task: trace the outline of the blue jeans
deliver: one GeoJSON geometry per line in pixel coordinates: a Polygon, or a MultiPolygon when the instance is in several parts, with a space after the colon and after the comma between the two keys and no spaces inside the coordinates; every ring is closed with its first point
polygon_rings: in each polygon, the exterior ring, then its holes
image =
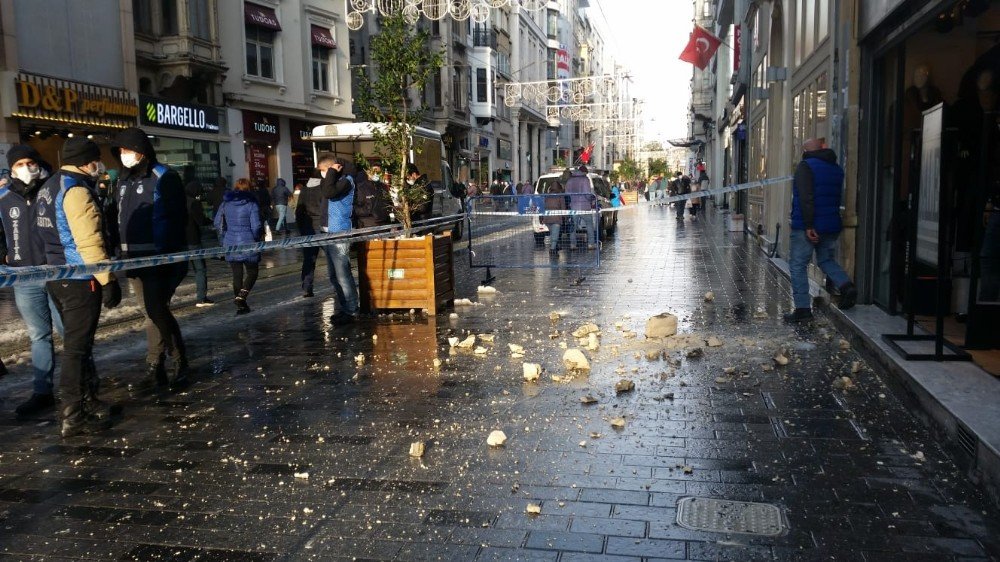
{"type": "Polygon", "coordinates": [[[559,239],[561,228],[561,223],[557,223],[547,224],[550,234],[550,249],[554,250],[558,250],[559,239]]]}
{"type": "Polygon", "coordinates": [[[585,230],[587,234],[587,245],[596,244],[597,240],[597,232],[595,222],[596,217],[592,214],[579,214],[573,216],[574,231],[570,239],[570,247],[575,248],[577,244],[577,231],[581,229],[585,230]]]}
{"type": "Polygon", "coordinates": [[[54,349],[52,338],[53,327],[61,336],[64,332],[61,318],[44,285],[19,285],[14,287],[15,303],[26,325],[31,344],[32,365],[34,372],[34,394],[53,394],[53,377],[55,368],[54,349]]]}
{"type": "Polygon", "coordinates": [[[277,214],[277,220],[275,228],[276,233],[284,231],[286,228],[286,219],[287,205],[275,205],[275,210],[277,214]]]}
{"type": "Polygon", "coordinates": [[[348,241],[331,244],[323,247],[327,259],[328,271],[331,283],[335,290],[337,301],[336,314],[342,314],[357,315],[359,310],[359,298],[358,289],[351,269],[350,250],[351,245],[348,241]]]}
{"type": "Polygon", "coordinates": [[[839,233],[819,234],[819,241],[814,245],[809,241],[804,230],[793,230],[790,234],[790,254],[789,265],[794,304],[795,308],[811,309],[811,298],[809,292],[808,273],[807,269],[815,251],[817,265],[830,279],[839,288],[850,282],[848,275],[836,261],[834,257],[839,233]]]}

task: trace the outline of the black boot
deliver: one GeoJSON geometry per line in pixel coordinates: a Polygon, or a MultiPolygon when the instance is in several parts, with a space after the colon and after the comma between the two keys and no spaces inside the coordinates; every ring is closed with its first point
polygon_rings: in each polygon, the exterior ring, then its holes
{"type": "Polygon", "coordinates": [[[838,303],[838,308],[841,310],[847,310],[853,307],[856,303],[858,294],[855,285],[851,282],[849,282],[840,287],[840,297],[838,303]]]}
{"type": "Polygon", "coordinates": [[[62,412],[61,434],[63,438],[86,434],[96,433],[108,429],[111,424],[110,418],[101,419],[87,412],[84,406],[84,401],[80,400],[73,403],[67,406],[63,407],[62,412]]]}
{"type": "Polygon", "coordinates": [[[55,399],[52,393],[45,394],[33,393],[31,397],[26,401],[18,406],[14,411],[19,419],[29,418],[35,415],[51,408],[55,405],[55,399]]]}
{"type": "Polygon", "coordinates": [[[797,323],[811,320],[813,316],[810,308],[797,308],[791,313],[784,315],[784,321],[790,323],[797,323]]]}
{"type": "Polygon", "coordinates": [[[184,388],[189,385],[188,370],[189,372],[187,359],[181,358],[175,360],[170,370],[169,388],[171,391],[175,391],[184,388]]]}
{"type": "Polygon", "coordinates": [[[85,379],[83,393],[84,409],[91,415],[96,418],[101,420],[110,419],[112,412],[112,407],[108,404],[98,398],[100,381],[96,371],[96,365],[91,356],[86,363],[85,368],[85,379]]]}
{"type": "Polygon", "coordinates": [[[246,301],[249,291],[245,289],[241,289],[238,294],[234,299],[234,303],[236,307],[236,315],[248,314],[251,310],[246,301]]]}
{"type": "Polygon", "coordinates": [[[152,389],[158,387],[166,387],[168,384],[168,378],[162,360],[155,364],[148,364],[145,376],[140,380],[129,384],[128,389],[131,391],[143,391],[152,389]]]}

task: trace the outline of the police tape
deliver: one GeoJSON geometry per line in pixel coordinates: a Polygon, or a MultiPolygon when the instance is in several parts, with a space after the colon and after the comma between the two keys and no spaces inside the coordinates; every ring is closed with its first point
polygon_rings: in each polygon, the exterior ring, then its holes
{"type": "MultiPolygon", "coordinates": [[[[698,198],[715,196],[749,189],[760,188],[786,183],[792,181],[793,176],[785,176],[777,178],[772,178],[721,187],[661,198],[639,203],[647,205],[673,203],[698,198]]],[[[469,213],[473,216],[526,216],[530,217],[588,215],[594,214],[595,210],[540,210],[539,204],[527,208],[524,212],[518,211],[498,211],[494,210],[486,211],[473,208],[469,213]]],[[[470,201],[481,200],[496,202],[509,202],[515,205],[519,198],[555,197],[555,194],[525,194],[521,195],[482,196],[473,197],[470,201]]],[[[602,207],[596,210],[602,213],[620,211],[636,205],[615,207],[602,207]]],[[[565,194],[570,196],[577,195],[590,195],[588,194],[565,194]]]]}
{"type": "MultiPolygon", "coordinates": [[[[79,276],[107,272],[117,272],[184,262],[193,260],[245,253],[256,253],[270,250],[293,249],[323,246],[339,243],[350,243],[375,239],[398,233],[401,229],[400,224],[394,224],[333,233],[323,233],[250,244],[214,247],[146,257],[104,261],[90,264],[50,266],[6,267],[0,265],[0,288],[12,287],[18,285],[37,284],[49,281],[71,279],[79,276]]],[[[465,220],[465,214],[456,214],[413,222],[411,232],[423,232],[438,227],[465,220]]]]}

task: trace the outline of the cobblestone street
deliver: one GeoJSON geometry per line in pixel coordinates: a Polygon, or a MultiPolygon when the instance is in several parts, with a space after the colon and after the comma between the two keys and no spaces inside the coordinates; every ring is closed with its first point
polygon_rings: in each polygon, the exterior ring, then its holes
{"type": "Polygon", "coordinates": [[[124,408],[120,421],[105,435],[60,440],[54,418],[14,422],[12,408],[30,392],[26,367],[0,383],[0,558],[7,560],[96,560],[245,561],[363,559],[390,560],[828,560],[891,561],[1000,560],[1000,516],[931,434],[820,313],[815,323],[792,329],[780,319],[790,306],[789,284],[742,234],[727,235],[716,213],[679,224],[671,208],[639,207],[622,211],[617,235],[605,243],[599,270],[521,269],[496,271],[496,294],[476,294],[483,271],[468,269],[464,250],[456,255],[457,296],[478,302],[432,318],[381,318],[350,327],[332,327],[329,287],[310,300],[297,299],[297,275],[287,276],[288,289],[254,303],[254,313],[236,319],[227,303],[181,321],[192,353],[195,383],[184,392],[129,396],[125,384],[143,375],[145,340],[140,331],[99,341],[96,349],[106,397],[124,408]],[[787,531],[777,536],[697,531],[677,525],[677,500],[690,496],[768,503],[780,507],[787,531]],[[572,377],[562,368],[563,347],[581,347],[571,333],[588,321],[600,327],[599,349],[585,351],[593,368],[572,377]],[[679,316],[679,335],[662,341],[644,339],[646,320],[663,311],[679,316]],[[541,379],[527,383],[521,374],[523,361],[542,364],[541,379]],[[473,348],[451,348],[447,338],[481,334],[473,348]],[[505,446],[490,448],[486,437],[495,429],[507,434],[505,446]],[[417,440],[427,447],[420,459],[407,454],[417,440]],[[837,389],[835,378],[851,376],[853,387],[837,389]],[[634,390],[615,391],[622,378],[634,381],[634,390]],[[508,344],[522,346],[524,358],[514,358],[508,344]]]}

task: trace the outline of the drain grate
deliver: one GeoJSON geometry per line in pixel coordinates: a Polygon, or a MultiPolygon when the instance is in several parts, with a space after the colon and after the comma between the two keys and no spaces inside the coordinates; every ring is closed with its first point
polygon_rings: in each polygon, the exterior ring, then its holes
{"type": "Polygon", "coordinates": [[[693,530],[726,533],[750,534],[764,536],[777,536],[783,534],[787,528],[779,506],[770,504],[724,500],[698,497],[687,497],[678,501],[677,522],[681,527],[693,530]]]}

